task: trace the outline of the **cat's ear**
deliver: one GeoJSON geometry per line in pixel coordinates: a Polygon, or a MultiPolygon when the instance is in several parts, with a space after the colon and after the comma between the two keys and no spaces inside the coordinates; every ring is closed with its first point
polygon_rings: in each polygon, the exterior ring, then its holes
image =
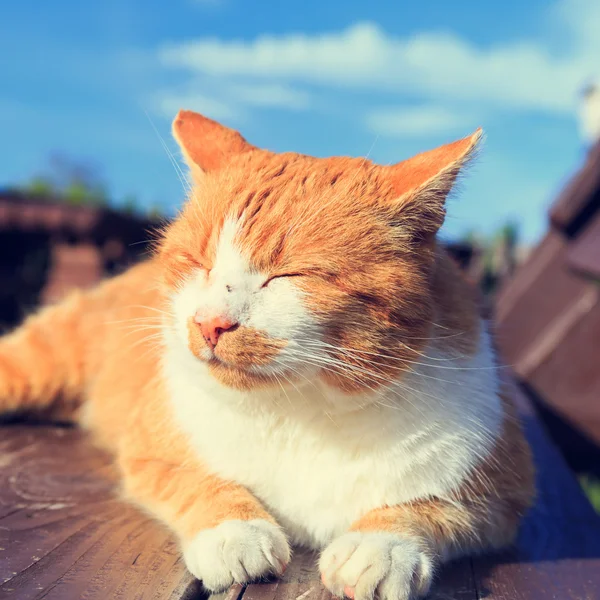
{"type": "Polygon", "coordinates": [[[217,170],[223,166],[232,156],[246,152],[255,148],[244,139],[239,132],[224,126],[210,119],[192,111],[180,110],[172,123],[172,132],[182,151],[190,167],[194,171],[208,172],[217,170]]]}
{"type": "Polygon", "coordinates": [[[456,141],[422,153],[402,162],[384,168],[393,190],[393,201],[387,204],[393,215],[394,224],[399,226],[409,235],[413,235],[420,239],[429,239],[436,233],[443,223],[445,215],[445,201],[453,187],[460,172],[473,156],[484,132],[479,128],[471,135],[456,141]]]}

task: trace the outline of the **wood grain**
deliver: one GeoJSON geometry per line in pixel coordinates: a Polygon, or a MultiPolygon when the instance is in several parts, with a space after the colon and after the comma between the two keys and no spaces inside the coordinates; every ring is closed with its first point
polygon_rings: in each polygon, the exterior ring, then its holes
{"type": "Polygon", "coordinates": [[[570,237],[576,237],[600,206],[600,143],[596,143],[588,152],[585,162],[581,168],[569,181],[550,209],[549,214],[551,224],[565,233],[570,237]]]}
{"type": "Polygon", "coordinates": [[[600,338],[600,286],[591,286],[585,303],[576,320],[553,350],[541,364],[529,374],[528,383],[544,401],[547,405],[563,416],[580,431],[600,447],[600,372],[597,348],[600,338]]]}
{"type": "MultiPolygon", "coordinates": [[[[173,538],[164,528],[116,498],[115,477],[108,457],[91,446],[82,432],[65,428],[16,425],[0,428],[0,599],[24,600],[177,599],[192,600],[206,597],[200,585],[186,571],[173,538]]],[[[517,393],[538,469],[539,501],[524,523],[518,543],[512,551],[499,556],[463,560],[444,568],[431,596],[432,600],[477,600],[481,598],[519,600],[554,598],[600,599],[600,522],[559,454],[547,438],[524,395],[517,393]]],[[[212,600],[330,600],[331,596],[322,586],[316,566],[317,554],[298,551],[282,580],[235,587],[212,600]]]]}
{"type": "Polygon", "coordinates": [[[591,278],[597,281],[600,280],[600,210],[575,240],[568,252],[567,261],[570,268],[581,274],[585,277],[591,278]]]}
{"type": "Polygon", "coordinates": [[[537,470],[538,499],[536,505],[524,521],[515,549],[500,556],[473,559],[473,565],[479,597],[510,600],[565,599],[579,600],[600,598],[600,519],[588,502],[558,451],[550,442],[521,391],[516,391],[523,414],[527,435],[533,449],[537,470]]]}
{"type": "Polygon", "coordinates": [[[187,573],[173,539],[166,530],[117,498],[115,492],[115,478],[108,457],[91,446],[83,433],[76,430],[56,427],[11,426],[0,428],[0,598],[63,600],[105,600],[111,598],[135,599],[198,598],[203,597],[198,583],[187,573]]]}
{"type": "Polygon", "coordinates": [[[511,366],[517,376],[527,379],[532,371],[549,356],[578,317],[578,312],[572,308],[589,293],[590,284],[572,272],[567,265],[568,240],[559,232],[550,231],[532,254],[498,295],[495,312],[495,330],[497,342],[503,361],[511,366]]]}

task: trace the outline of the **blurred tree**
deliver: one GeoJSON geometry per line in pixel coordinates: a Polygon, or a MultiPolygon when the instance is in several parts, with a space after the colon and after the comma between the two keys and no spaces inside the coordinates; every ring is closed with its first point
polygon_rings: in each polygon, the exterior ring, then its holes
{"type": "Polygon", "coordinates": [[[66,202],[76,205],[85,205],[104,206],[108,204],[108,195],[106,189],[106,185],[101,176],[97,166],[88,161],[77,161],[61,153],[53,152],[49,158],[46,173],[35,176],[21,187],[25,191],[40,196],[63,198],[66,202]]]}
{"type": "Polygon", "coordinates": [[[463,235],[460,241],[469,244],[475,245],[479,244],[479,241],[480,237],[476,231],[474,230],[467,230],[463,235]]]}
{"type": "Polygon", "coordinates": [[[76,205],[85,205],[104,206],[108,204],[108,199],[102,185],[91,186],[84,181],[72,180],[62,191],[61,195],[68,203],[76,205]]]}
{"type": "Polygon", "coordinates": [[[55,190],[52,182],[48,178],[41,176],[35,176],[27,183],[23,187],[23,189],[33,195],[38,196],[51,196],[55,194],[55,190]]]}
{"type": "Polygon", "coordinates": [[[512,275],[516,266],[516,252],[519,234],[519,228],[517,223],[511,220],[504,224],[499,230],[495,237],[492,250],[493,258],[493,267],[497,275],[502,278],[512,275]]]}
{"type": "Polygon", "coordinates": [[[161,207],[157,204],[152,204],[148,210],[147,212],[147,216],[152,220],[158,220],[163,218],[164,216],[164,212],[161,207]]]}
{"type": "Polygon", "coordinates": [[[138,200],[136,196],[132,194],[128,194],[124,199],[122,203],[121,208],[126,214],[134,215],[139,212],[139,204],[138,200]]]}
{"type": "Polygon", "coordinates": [[[516,247],[519,236],[519,223],[513,220],[509,220],[505,225],[501,227],[500,232],[500,237],[504,239],[505,243],[516,247]]]}
{"type": "Polygon", "coordinates": [[[467,232],[462,236],[462,241],[472,246],[479,258],[481,267],[478,278],[480,287],[486,295],[493,294],[504,279],[511,276],[517,265],[517,255],[519,240],[519,227],[517,222],[510,220],[504,224],[493,234],[489,236],[484,236],[473,230],[467,232]]]}

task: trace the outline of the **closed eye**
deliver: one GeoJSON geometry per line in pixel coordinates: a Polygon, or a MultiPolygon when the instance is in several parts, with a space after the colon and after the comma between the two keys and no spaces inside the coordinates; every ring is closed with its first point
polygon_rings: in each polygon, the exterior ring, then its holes
{"type": "Polygon", "coordinates": [[[293,272],[295,273],[286,273],[274,275],[269,278],[263,283],[261,287],[264,288],[268,286],[270,282],[271,282],[276,279],[285,278],[298,277],[306,275],[304,273],[296,272],[298,273],[293,272]]]}

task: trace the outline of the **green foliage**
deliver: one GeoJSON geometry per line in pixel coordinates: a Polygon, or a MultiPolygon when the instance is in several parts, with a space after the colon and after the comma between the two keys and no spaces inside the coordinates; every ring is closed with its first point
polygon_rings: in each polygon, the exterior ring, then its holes
{"type": "Polygon", "coordinates": [[[600,512],[600,480],[596,478],[589,476],[582,476],[579,481],[584,491],[591,503],[594,507],[599,514],[600,512]]]}
{"type": "Polygon", "coordinates": [[[478,234],[475,230],[468,230],[463,234],[462,239],[463,242],[474,245],[479,245],[480,238],[478,234]]]}
{"type": "Polygon", "coordinates": [[[139,211],[139,204],[136,196],[130,194],[125,197],[121,206],[121,210],[126,213],[132,215],[136,215],[139,211]]]}
{"type": "Polygon", "coordinates": [[[74,205],[82,205],[86,203],[88,196],[89,191],[83,182],[73,181],[63,191],[62,195],[67,202],[74,205]]]}
{"type": "Polygon", "coordinates": [[[49,157],[48,166],[44,174],[34,176],[31,180],[22,185],[21,189],[27,193],[38,196],[62,199],[69,204],[80,205],[104,206],[108,204],[108,196],[105,183],[99,175],[97,169],[84,161],[77,161],[56,153],[49,157]]]}
{"type": "Polygon", "coordinates": [[[160,220],[164,215],[164,213],[160,206],[156,205],[158,204],[152,204],[147,213],[148,218],[152,220],[160,220]]]}
{"type": "MultiPolygon", "coordinates": [[[[110,205],[110,201],[106,183],[95,166],[85,161],[74,160],[61,154],[54,153],[49,156],[47,167],[43,173],[33,176],[30,180],[19,186],[18,190],[42,199],[61,200],[73,206],[84,206],[105,207],[110,205]]],[[[129,194],[119,203],[114,208],[132,216],[142,215],[144,211],[135,195],[129,194]]],[[[149,218],[157,220],[163,218],[163,211],[159,205],[153,205],[147,213],[149,218]]]]}
{"type": "Polygon", "coordinates": [[[61,195],[67,203],[75,205],[83,205],[104,206],[108,204],[108,200],[103,185],[89,185],[82,181],[72,180],[62,192],[61,195]]]}
{"type": "Polygon", "coordinates": [[[519,237],[519,226],[517,222],[513,221],[508,221],[504,226],[500,228],[500,237],[504,242],[512,245],[516,245],[519,237]]]}
{"type": "Polygon", "coordinates": [[[479,284],[484,294],[492,294],[504,277],[509,276],[513,271],[517,261],[517,255],[519,236],[519,227],[516,221],[507,221],[491,235],[485,236],[473,230],[467,232],[462,236],[462,241],[471,245],[474,249],[478,256],[479,284]]]}
{"type": "Polygon", "coordinates": [[[51,196],[55,194],[55,190],[53,184],[49,179],[42,176],[35,176],[27,183],[23,186],[23,190],[33,195],[38,196],[51,196]]]}

